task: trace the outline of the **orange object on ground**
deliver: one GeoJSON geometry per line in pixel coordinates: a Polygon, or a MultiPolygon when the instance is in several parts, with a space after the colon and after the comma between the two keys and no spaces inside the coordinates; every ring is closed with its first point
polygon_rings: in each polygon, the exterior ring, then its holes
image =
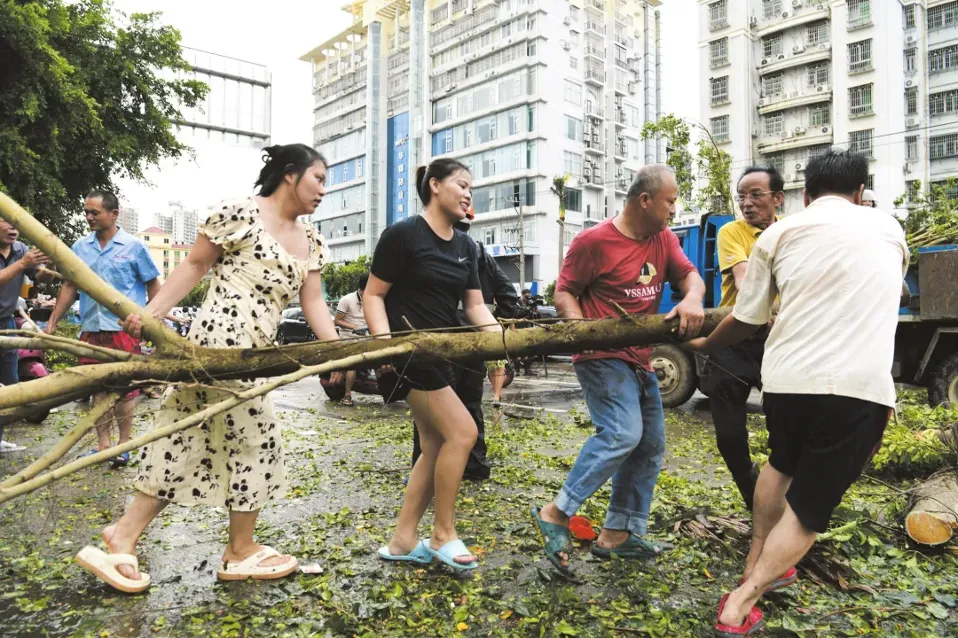
{"type": "Polygon", "coordinates": [[[587,540],[591,541],[597,539],[597,534],[594,529],[590,520],[582,516],[573,516],[570,520],[569,530],[577,540],[587,540]]]}

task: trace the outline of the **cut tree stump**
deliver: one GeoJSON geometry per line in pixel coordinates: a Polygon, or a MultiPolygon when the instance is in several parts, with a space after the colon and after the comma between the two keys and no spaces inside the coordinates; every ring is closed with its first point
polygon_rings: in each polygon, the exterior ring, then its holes
{"type": "Polygon", "coordinates": [[[932,477],[915,492],[915,504],[907,516],[905,524],[906,531],[911,539],[920,544],[932,546],[942,545],[952,539],[958,526],[958,477],[953,473],[944,473],[932,477]]]}

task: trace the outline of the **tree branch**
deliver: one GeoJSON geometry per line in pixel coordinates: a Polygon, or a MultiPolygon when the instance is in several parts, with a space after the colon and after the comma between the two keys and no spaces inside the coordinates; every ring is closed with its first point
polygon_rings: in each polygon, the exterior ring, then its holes
{"type": "Polygon", "coordinates": [[[63,437],[47,452],[21,471],[0,482],[0,488],[8,488],[23,483],[32,478],[58,461],[71,450],[74,446],[90,429],[94,427],[101,417],[111,410],[124,396],[120,393],[111,393],[92,407],[68,433],[63,437]]]}

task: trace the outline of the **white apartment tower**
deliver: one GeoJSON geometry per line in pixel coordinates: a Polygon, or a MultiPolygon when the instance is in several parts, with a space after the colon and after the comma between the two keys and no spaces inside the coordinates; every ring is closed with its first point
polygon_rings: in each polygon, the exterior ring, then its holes
{"type": "Polygon", "coordinates": [[[869,188],[873,189],[881,207],[890,210],[893,202],[913,180],[940,181],[958,171],[958,1],[904,0],[700,0],[700,62],[704,84],[702,118],[732,157],[732,180],[749,164],[774,165],[786,179],[785,214],[801,210],[805,163],[811,158],[833,146],[861,152],[870,158],[869,188]]]}
{"type": "Polygon", "coordinates": [[[313,219],[328,240],[335,262],[371,253],[384,227],[420,211],[414,180],[415,168],[438,156],[455,157],[471,168],[476,219],[472,231],[515,283],[519,283],[519,254],[524,253],[525,285],[546,285],[556,278],[558,266],[558,200],[549,192],[554,177],[568,174],[565,247],[578,231],[618,212],[635,171],[643,164],[665,160],[660,142],[644,142],[638,135],[645,121],[657,119],[660,109],[657,0],[360,0],[344,8],[354,14],[354,25],[302,58],[313,62],[315,103],[314,145],[330,160],[329,193],[313,219]]]}

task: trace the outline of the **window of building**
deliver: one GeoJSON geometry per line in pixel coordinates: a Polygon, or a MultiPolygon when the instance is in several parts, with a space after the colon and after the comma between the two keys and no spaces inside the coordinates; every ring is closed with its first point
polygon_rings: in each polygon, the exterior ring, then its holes
{"type": "Polygon", "coordinates": [[[581,154],[568,151],[564,151],[564,167],[565,173],[575,176],[579,176],[582,175],[582,167],[583,159],[581,154]]]}
{"type": "Polygon", "coordinates": [[[958,25],[958,0],[950,3],[929,8],[926,15],[927,29],[931,31],[958,25]]]}
{"type": "Polygon", "coordinates": [[[872,83],[849,88],[849,112],[851,116],[857,116],[873,114],[872,95],[872,83]]]}
{"type": "Polygon", "coordinates": [[[929,97],[929,111],[930,115],[940,115],[948,113],[954,113],[958,112],[958,89],[951,90],[932,94],[929,97]]]}
{"type": "Polygon", "coordinates": [[[536,54],[536,49],[537,47],[535,39],[527,43],[527,50],[526,52],[528,57],[534,57],[536,54]]]}
{"type": "Polygon", "coordinates": [[[709,43],[710,67],[714,68],[728,64],[728,38],[726,37],[709,43]]]}
{"type": "Polygon", "coordinates": [[[785,114],[784,110],[764,116],[763,121],[765,135],[776,135],[782,133],[784,130],[785,114]]]}
{"type": "Polygon", "coordinates": [[[567,139],[578,141],[582,141],[582,121],[576,118],[566,115],[565,118],[565,135],[567,139]]]}
{"type": "Polygon", "coordinates": [[[958,68],[958,45],[949,46],[928,52],[928,67],[929,73],[940,73],[950,69],[958,68]]]}
{"type": "Polygon", "coordinates": [[[829,40],[829,25],[828,21],[821,21],[806,26],[806,43],[810,46],[830,41],[829,40]]]}
{"type": "Polygon", "coordinates": [[[771,96],[780,94],[783,90],[784,80],[784,75],[782,72],[777,74],[762,76],[762,94],[765,96],[771,96]]]}
{"type": "Polygon", "coordinates": [[[871,39],[865,40],[848,44],[848,61],[850,73],[866,71],[872,69],[871,39]]]}
{"type": "Polygon", "coordinates": [[[826,126],[830,124],[830,105],[827,104],[823,105],[817,105],[809,107],[809,126],[816,127],[826,126]]]}
{"type": "Polygon", "coordinates": [[[431,17],[431,23],[434,25],[448,17],[448,4],[444,3],[437,8],[432,10],[431,17]]]}
{"type": "Polygon", "coordinates": [[[832,146],[825,144],[808,147],[807,152],[807,158],[810,159],[825,154],[832,146]]]}
{"type": "Polygon", "coordinates": [[[870,190],[874,189],[874,174],[869,174],[866,179],[865,186],[865,188],[870,190]]]}
{"type": "Polygon", "coordinates": [[[565,79],[564,92],[565,101],[580,107],[582,100],[582,86],[579,84],[565,79]]]}
{"type": "Polygon", "coordinates": [[[710,131],[713,138],[716,142],[724,142],[730,140],[729,131],[729,124],[730,116],[727,115],[711,118],[710,119],[710,131]]]}
{"type": "Polygon", "coordinates": [[[906,136],[905,140],[906,152],[906,160],[913,161],[918,159],[918,136],[912,135],[914,136],[906,136]]]}
{"type": "Polygon", "coordinates": [[[917,87],[912,87],[910,88],[906,88],[905,94],[906,108],[906,115],[916,115],[918,112],[918,91],[917,87]]]}
{"type": "Polygon", "coordinates": [[[906,29],[916,28],[916,5],[908,5],[903,7],[903,22],[905,30],[906,29]]]}
{"type": "Polygon", "coordinates": [[[496,227],[485,227],[482,237],[483,237],[483,243],[486,245],[491,245],[496,244],[496,227]]]}
{"type": "Polygon", "coordinates": [[[830,74],[829,65],[826,61],[825,63],[821,63],[809,65],[807,73],[808,81],[808,85],[811,86],[824,85],[829,83],[830,74]]]}
{"type": "Polygon", "coordinates": [[[847,23],[848,27],[853,28],[864,26],[871,23],[871,11],[870,0],[847,0],[847,23]]]}
{"type": "Polygon", "coordinates": [[[872,158],[873,136],[873,129],[849,132],[849,151],[855,153],[861,154],[868,158],[872,158]]]}
{"type": "Polygon", "coordinates": [[[576,212],[581,212],[582,208],[582,192],[576,189],[566,188],[565,193],[565,207],[567,211],[576,212]]]}
{"type": "Polygon", "coordinates": [[[782,55],[784,50],[784,36],[780,33],[762,38],[763,57],[768,58],[782,55]]]}
{"type": "Polygon", "coordinates": [[[763,14],[764,18],[768,19],[779,16],[783,12],[782,7],[782,0],[762,0],[763,14]]]}
{"type": "Polygon", "coordinates": [[[721,104],[729,101],[728,75],[723,77],[710,79],[711,99],[711,104],[721,104]]]}
{"type": "Polygon", "coordinates": [[[569,61],[570,68],[575,69],[579,68],[578,67],[578,61],[576,57],[574,56],[570,56],[569,61]]]}
{"type": "Polygon", "coordinates": [[[710,29],[720,28],[728,25],[728,4],[727,0],[718,0],[717,2],[713,2],[708,5],[709,13],[709,25],[710,29]]]}
{"type": "Polygon", "coordinates": [[[905,73],[914,73],[916,70],[916,48],[904,49],[904,69],[905,73]]]}
{"type": "Polygon", "coordinates": [[[771,153],[773,154],[768,154],[763,157],[764,163],[766,165],[774,168],[781,174],[785,174],[785,157],[784,153],[771,153]]]}
{"type": "Polygon", "coordinates": [[[930,159],[934,160],[954,157],[958,157],[958,133],[937,136],[929,138],[929,149],[930,159]]]}

